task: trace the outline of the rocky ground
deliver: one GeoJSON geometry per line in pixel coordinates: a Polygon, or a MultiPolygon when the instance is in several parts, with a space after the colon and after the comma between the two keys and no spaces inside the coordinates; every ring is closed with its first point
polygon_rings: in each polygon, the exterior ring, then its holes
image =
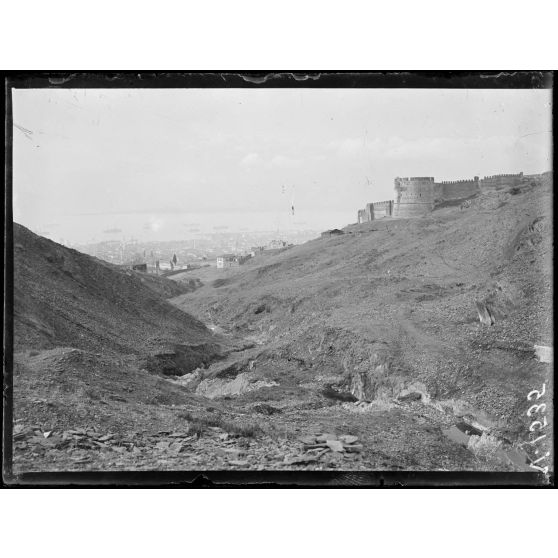
{"type": "Polygon", "coordinates": [[[17,353],[14,380],[14,471],[18,473],[44,471],[161,470],[387,470],[522,470],[507,459],[497,460],[476,456],[443,434],[455,421],[454,415],[427,405],[409,396],[390,403],[376,402],[341,401],[321,392],[319,380],[292,367],[288,369],[281,363],[259,366],[280,380],[267,387],[224,396],[216,394],[210,399],[181,386],[179,380],[167,380],[139,368],[133,358],[119,360],[71,348],[17,353]]]}
{"type": "MultiPolygon", "coordinates": [[[[268,394],[267,403],[261,402],[256,390],[233,400],[207,400],[147,373],[141,374],[124,363],[120,364],[121,382],[112,381],[111,360],[97,359],[88,354],[71,349],[61,349],[32,357],[17,355],[18,362],[31,360],[31,365],[18,364],[15,377],[14,470],[19,473],[28,471],[235,469],[266,470],[272,469],[391,470],[405,469],[430,470],[451,470],[466,462],[469,469],[483,470],[483,463],[444,436],[440,427],[433,427],[430,417],[434,411],[412,401],[389,406],[377,405],[357,406],[353,403],[334,402],[311,393],[286,399],[283,394],[268,394]],[[18,396],[32,393],[28,400],[18,396]]],[[[442,418],[439,424],[450,425],[452,420],[442,418]]]]}

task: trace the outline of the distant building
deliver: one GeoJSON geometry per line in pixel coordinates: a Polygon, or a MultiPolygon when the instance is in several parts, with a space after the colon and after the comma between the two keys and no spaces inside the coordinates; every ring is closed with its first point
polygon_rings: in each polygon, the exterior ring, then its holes
{"type": "Polygon", "coordinates": [[[343,231],[339,229],[334,229],[326,231],[325,231],[321,233],[321,237],[326,237],[342,235],[344,234],[344,231],[343,231]]]}
{"type": "Polygon", "coordinates": [[[217,268],[235,267],[243,264],[252,257],[250,254],[246,255],[239,255],[230,253],[228,254],[224,254],[217,257],[217,268]]]}
{"type": "Polygon", "coordinates": [[[132,265],[132,268],[133,270],[147,273],[147,265],[146,263],[142,263],[140,264],[136,264],[132,265]]]}
{"type": "Polygon", "coordinates": [[[269,249],[278,249],[287,247],[287,242],[282,240],[273,240],[268,243],[268,244],[266,248],[269,249]]]}
{"type": "Polygon", "coordinates": [[[229,267],[238,266],[239,264],[236,254],[224,254],[217,257],[216,262],[217,260],[217,268],[222,268],[229,267]]]}

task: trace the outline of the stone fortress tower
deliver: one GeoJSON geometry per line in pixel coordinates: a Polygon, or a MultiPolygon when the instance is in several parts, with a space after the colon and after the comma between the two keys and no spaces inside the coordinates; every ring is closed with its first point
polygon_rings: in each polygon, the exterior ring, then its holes
{"type": "Polygon", "coordinates": [[[394,182],[395,184],[395,197],[393,209],[393,218],[407,218],[420,217],[431,212],[434,208],[435,192],[435,186],[434,177],[419,177],[401,178],[397,177],[394,182]]]}

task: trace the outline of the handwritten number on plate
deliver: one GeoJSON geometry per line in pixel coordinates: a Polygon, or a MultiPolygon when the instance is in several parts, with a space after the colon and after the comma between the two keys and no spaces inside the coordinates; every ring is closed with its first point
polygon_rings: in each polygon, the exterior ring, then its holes
{"type": "Polygon", "coordinates": [[[546,408],[546,404],[542,404],[538,405],[535,404],[529,408],[527,412],[527,416],[531,417],[534,412],[539,412],[540,409],[543,413],[546,408]]]}
{"type": "Polygon", "coordinates": [[[545,394],[545,383],[544,383],[542,388],[542,392],[540,392],[537,390],[533,390],[527,395],[527,399],[529,400],[532,400],[532,396],[536,394],[537,394],[536,397],[537,400],[545,394]]]}

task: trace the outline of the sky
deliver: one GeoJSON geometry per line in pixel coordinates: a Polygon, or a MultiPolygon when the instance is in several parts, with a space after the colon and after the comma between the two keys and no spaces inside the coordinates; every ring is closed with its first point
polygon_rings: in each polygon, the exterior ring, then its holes
{"type": "Polygon", "coordinates": [[[73,243],[132,238],[143,240],[174,240],[193,237],[192,229],[208,232],[219,226],[234,230],[317,229],[340,227],[356,221],[357,210],[369,202],[393,199],[393,181],[396,176],[433,176],[438,180],[453,180],[502,173],[538,173],[551,169],[551,90],[353,89],[14,89],[13,94],[14,133],[13,148],[14,220],[55,240],[73,243]]]}

